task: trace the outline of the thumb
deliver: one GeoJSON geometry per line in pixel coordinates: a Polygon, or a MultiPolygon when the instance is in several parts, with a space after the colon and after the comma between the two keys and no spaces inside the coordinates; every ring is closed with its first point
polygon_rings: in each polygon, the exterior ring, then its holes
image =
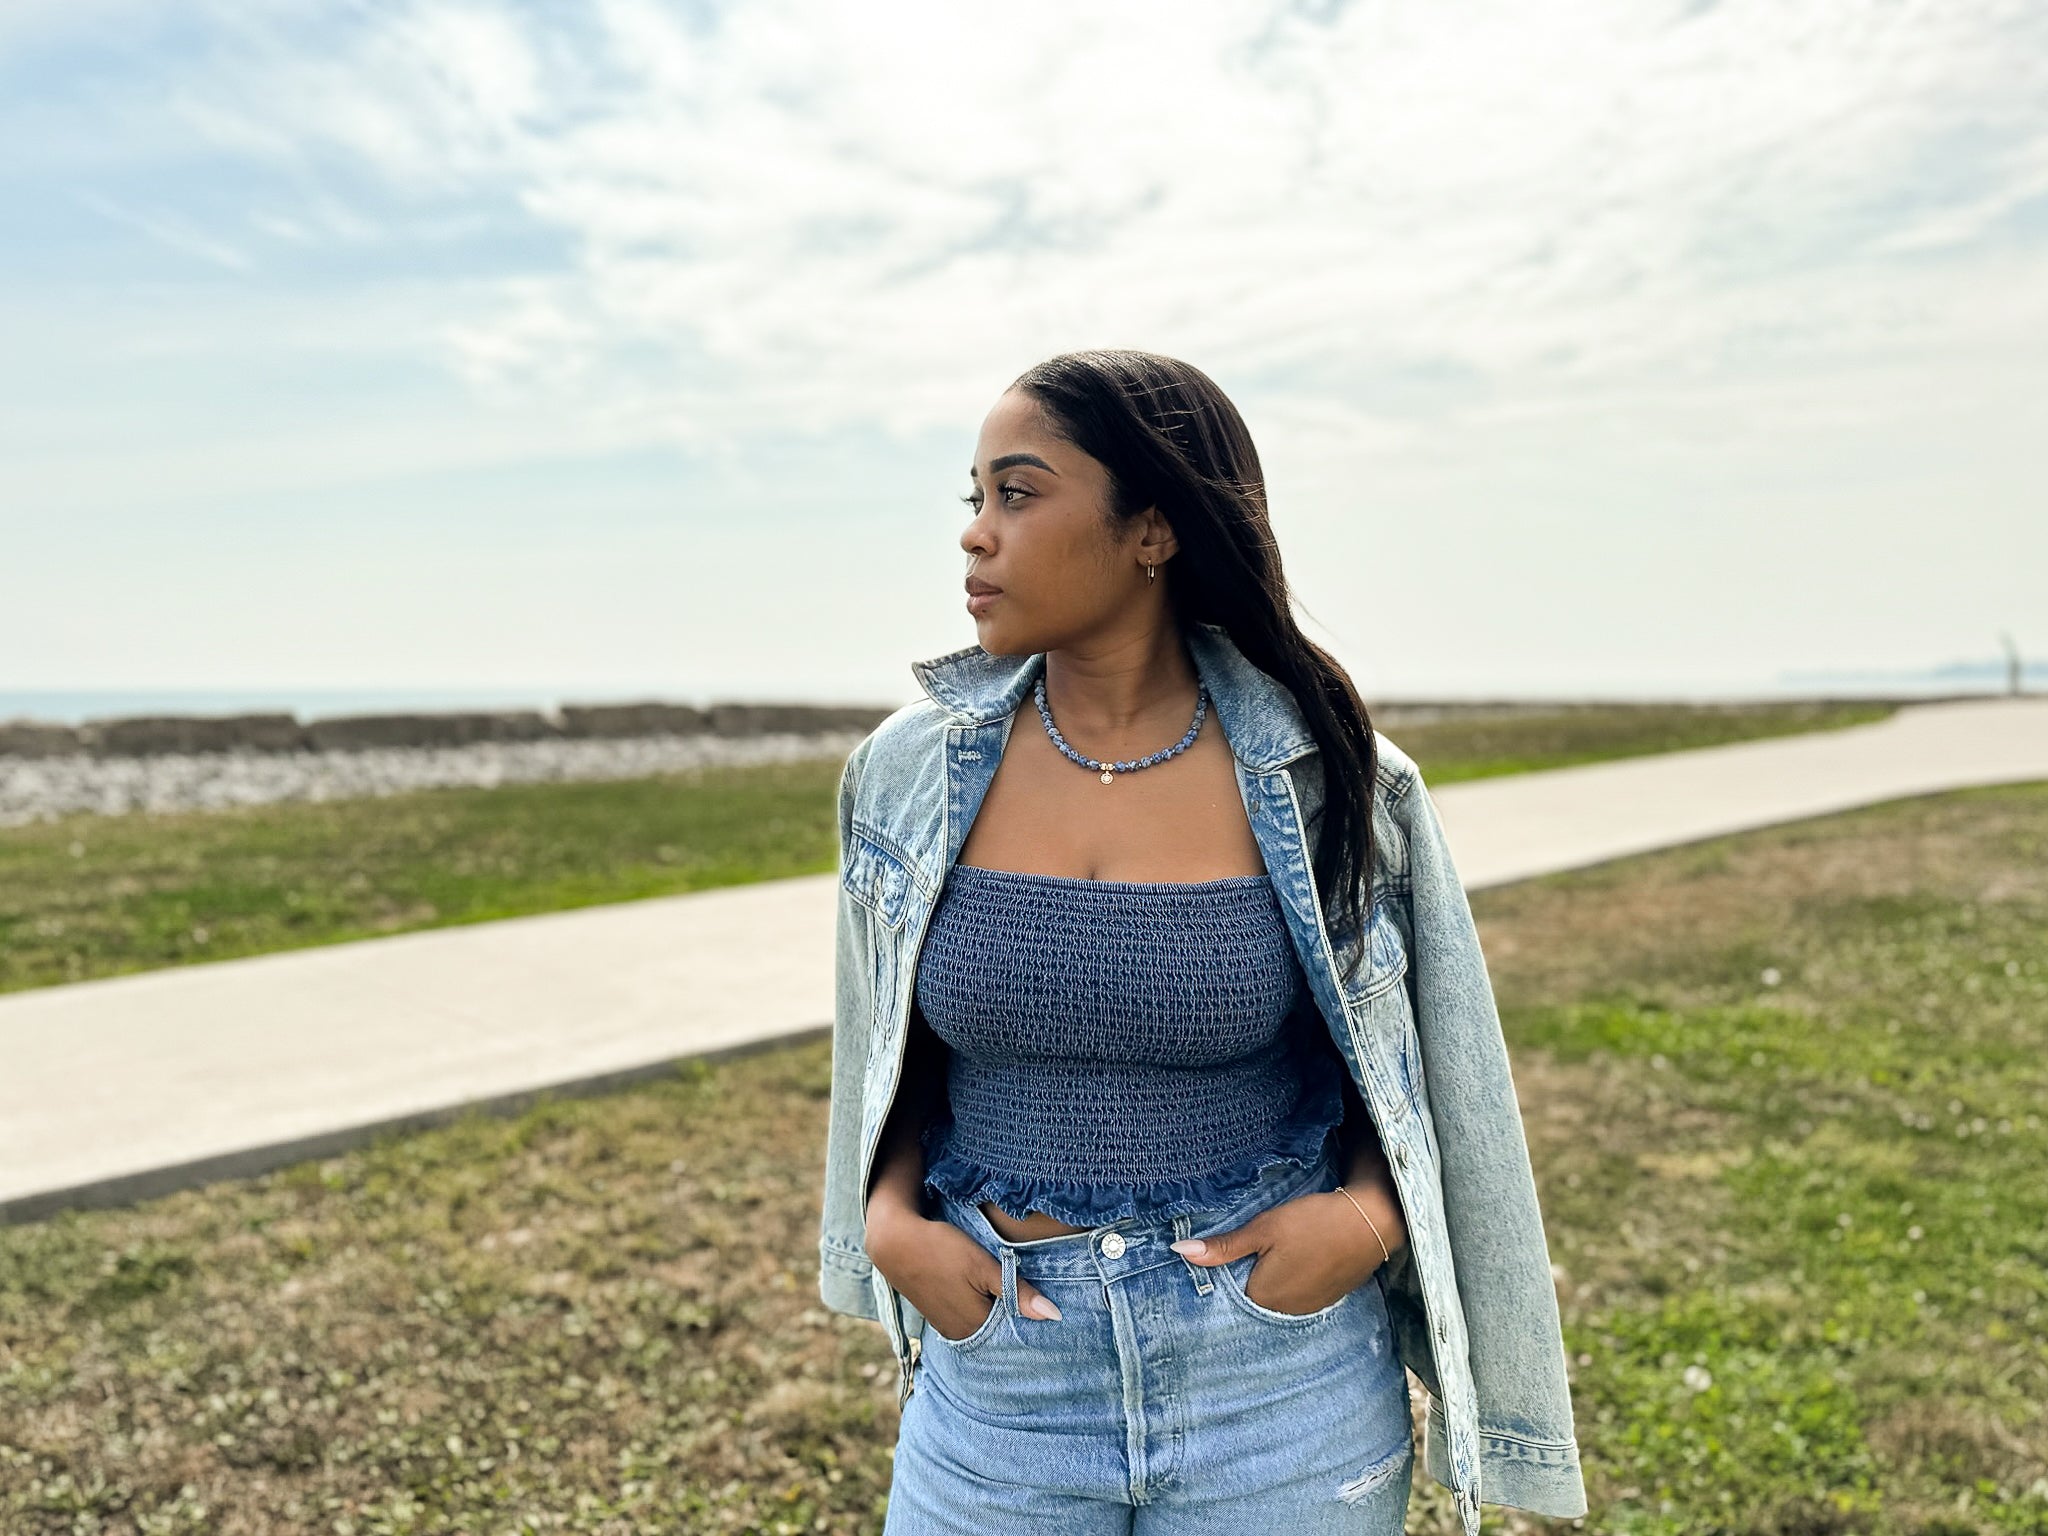
{"type": "Polygon", "coordinates": [[[1224,1263],[1261,1249],[1258,1219],[1254,1217],[1237,1228],[1199,1238],[1184,1239],[1169,1245],[1172,1250],[1193,1262],[1208,1266],[1224,1263]]]}
{"type": "Polygon", "coordinates": [[[1049,1320],[1058,1320],[1062,1315],[1055,1303],[1035,1286],[1020,1276],[1016,1281],[1016,1287],[1019,1309],[1024,1315],[1049,1320]]]}

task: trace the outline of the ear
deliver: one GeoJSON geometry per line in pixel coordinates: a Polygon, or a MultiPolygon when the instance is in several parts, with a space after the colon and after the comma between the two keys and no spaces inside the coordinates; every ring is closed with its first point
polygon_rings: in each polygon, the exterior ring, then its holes
{"type": "Polygon", "coordinates": [[[1135,555],[1142,562],[1157,565],[1163,564],[1177,552],[1178,544],[1171,525],[1156,507],[1149,507],[1137,517],[1136,523],[1141,531],[1135,547],[1135,555]]]}

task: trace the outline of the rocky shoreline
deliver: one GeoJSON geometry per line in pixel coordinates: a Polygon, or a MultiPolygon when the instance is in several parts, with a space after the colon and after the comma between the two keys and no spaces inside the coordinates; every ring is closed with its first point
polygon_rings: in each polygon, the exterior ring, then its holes
{"type": "MultiPolygon", "coordinates": [[[[74,815],[199,811],[246,805],[381,796],[434,787],[493,787],[499,784],[632,778],[699,768],[846,756],[892,707],[637,703],[504,711],[341,716],[301,722],[291,714],[123,717],[69,725],[22,719],[0,721],[0,828],[74,815]]],[[[1390,729],[1444,719],[1625,707],[1612,701],[1532,700],[1402,701],[1374,707],[1375,724],[1390,729]]],[[[1823,707],[1842,700],[1755,700],[1823,707]]],[[[1734,700],[1692,708],[1744,708],[1734,700]]]]}
{"type": "Polygon", "coordinates": [[[78,752],[38,757],[0,756],[0,826],[15,826],[82,813],[104,815],[198,811],[289,801],[316,801],[392,795],[432,787],[488,787],[517,783],[635,778],[696,768],[847,756],[867,732],[864,728],[816,732],[775,732],[738,736],[711,734],[480,742],[455,746],[273,751],[247,749],[102,757],[78,752]]]}
{"type": "Polygon", "coordinates": [[[89,719],[77,725],[24,718],[0,720],[0,758],[111,757],[230,752],[291,753],[524,742],[667,736],[745,737],[870,729],[890,712],[888,707],[721,702],[706,707],[651,701],[525,709],[346,714],[301,720],[291,712],[112,716],[89,719]]]}

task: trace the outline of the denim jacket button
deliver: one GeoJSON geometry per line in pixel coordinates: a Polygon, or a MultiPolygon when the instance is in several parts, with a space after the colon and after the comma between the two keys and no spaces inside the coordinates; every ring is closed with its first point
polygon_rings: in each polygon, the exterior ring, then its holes
{"type": "Polygon", "coordinates": [[[1125,1251],[1125,1240],[1119,1233],[1111,1232],[1102,1237],[1101,1246],[1103,1254],[1110,1259],[1120,1258],[1125,1251]]]}

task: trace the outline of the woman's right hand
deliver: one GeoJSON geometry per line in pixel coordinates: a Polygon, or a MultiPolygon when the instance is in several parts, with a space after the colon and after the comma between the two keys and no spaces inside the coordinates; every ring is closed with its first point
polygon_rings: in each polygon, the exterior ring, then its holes
{"type": "MultiPolygon", "coordinates": [[[[865,1244],[869,1260],[944,1338],[956,1343],[975,1334],[1001,1302],[1002,1268],[1000,1260],[951,1222],[931,1219],[885,1200],[870,1203],[867,1215],[865,1244]]],[[[1061,1315],[1051,1299],[1020,1276],[1016,1283],[1020,1310],[1028,1316],[1055,1320],[1061,1315]]]]}

